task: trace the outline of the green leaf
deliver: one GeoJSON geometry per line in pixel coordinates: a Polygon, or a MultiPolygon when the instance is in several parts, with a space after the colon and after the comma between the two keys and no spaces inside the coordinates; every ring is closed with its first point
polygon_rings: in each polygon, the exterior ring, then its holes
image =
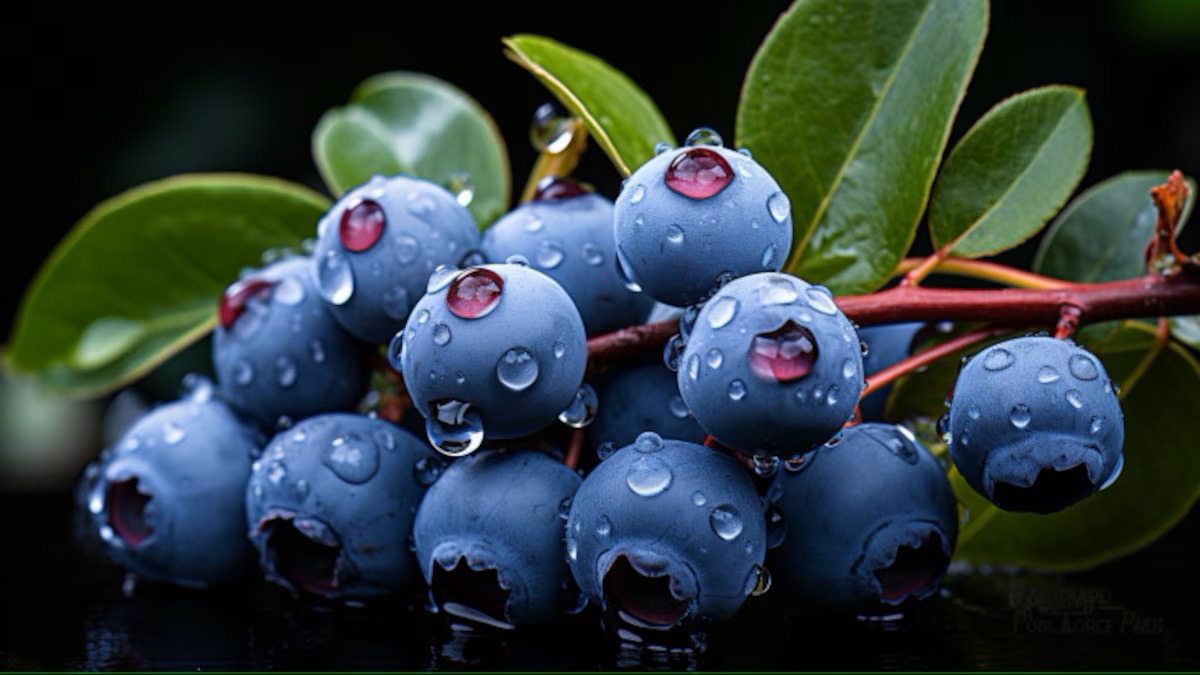
{"type": "Polygon", "coordinates": [[[978,257],[995,254],[1017,245],[1036,233],[1063,205],[1075,189],[1088,164],[1092,143],[1092,124],[1082,89],[1055,85],[1026,91],[1008,98],[989,110],[964,136],[948,156],[933,191],[929,219],[933,246],[955,256],[978,257]]]}
{"type": "Polygon", "coordinates": [[[664,141],[675,144],[675,139],[670,127],[651,98],[627,76],[595,56],[542,36],[527,34],[518,34],[504,39],[508,56],[542,82],[571,113],[583,119],[589,131],[620,173],[625,176],[653,156],[655,144],[664,141]]]}
{"type": "MultiPolygon", "coordinates": [[[[994,507],[952,470],[952,483],[969,516],[960,533],[956,557],[974,563],[1006,564],[1067,571],[1092,567],[1138,550],[1160,536],[1188,512],[1200,494],[1200,454],[1195,453],[1194,431],[1187,422],[1187,416],[1200,408],[1200,362],[1182,346],[1174,343],[1162,350],[1135,386],[1121,395],[1125,423],[1124,470],[1114,485],[1061,511],[1047,515],[1007,512],[994,507]]],[[[1135,369],[1155,341],[1154,328],[1138,321],[1126,321],[1116,329],[1076,334],[1080,342],[1097,354],[1114,382],[1123,382],[1135,369]]],[[[940,401],[953,383],[958,359],[950,356],[899,382],[891,398],[895,420],[919,414],[937,416],[945,410],[940,401]]]]}
{"type": "Polygon", "coordinates": [[[243,268],[261,265],[263,252],[284,247],[295,249],[315,234],[317,221],[330,205],[328,198],[302,186],[279,179],[243,174],[181,175],[139,186],[101,203],[77,223],[43,265],[23,299],[5,356],[12,369],[35,374],[45,387],[60,394],[87,396],[103,394],[138,378],[212,329],[221,295],[243,268]]]}
{"type": "Polygon", "coordinates": [[[1196,349],[1200,349],[1200,316],[1181,316],[1170,318],[1170,329],[1175,338],[1196,349]]]}
{"type": "MultiPolygon", "coordinates": [[[[1166,182],[1170,171],[1129,171],[1111,177],[1093,186],[1074,199],[1051,224],[1040,243],[1032,265],[1033,270],[1042,274],[1073,281],[1098,282],[1132,278],[1146,273],[1144,250],[1156,231],[1157,212],[1150,195],[1151,188],[1166,182]]],[[[1196,187],[1194,181],[1188,179],[1189,195],[1179,226],[1181,231],[1193,206],[1196,187]]]]}
{"type": "Polygon", "coordinates": [[[983,45],[987,24],[987,3],[983,0],[909,0],[890,2],[831,0],[798,0],[780,19],[757,51],[747,74],[737,112],[736,143],[752,151],[756,160],[772,173],[791,200],[794,229],[793,251],[784,268],[841,294],[870,292],[886,281],[910,247],[955,116],[983,45]]]}
{"type": "Polygon", "coordinates": [[[366,181],[374,174],[410,173],[449,187],[454,172],[466,172],[475,193],[468,207],[481,229],[508,210],[511,187],[507,149],[493,119],[473,98],[449,83],[425,74],[399,71],[379,74],[364,81],[355,89],[348,104],[328,110],[319,121],[312,135],[312,153],[323,180],[335,196],[366,181]]]}

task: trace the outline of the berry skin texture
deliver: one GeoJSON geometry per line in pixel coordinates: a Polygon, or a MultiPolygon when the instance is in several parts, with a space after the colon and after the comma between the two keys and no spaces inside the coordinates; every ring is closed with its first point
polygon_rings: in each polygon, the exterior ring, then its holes
{"type": "Polygon", "coordinates": [[[365,183],[346,192],[319,221],[313,254],[317,287],[334,315],[346,330],[364,342],[383,345],[403,326],[412,306],[423,295],[427,278],[440,264],[454,265],[478,246],[479,234],[472,216],[448,190],[431,181],[404,173],[386,177],[378,173],[365,183]]]}
{"type": "Polygon", "coordinates": [[[351,409],[366,393],[367,369],[360,342],[341,327],[316,289],[312,257],[292,256],[269,264],[229,286],[222,297],[220,320],[213,333],[212,359],[221,398],[253,417],[265,429],[273,429],[281,416],[297,419],[320,412],[351,409]]]}
{"type": "Polygon", "coordinates": [[[786,273],[767,272],[748,275],[729,282],[704,304],[693,324],[681,358],[677,378],[680,394],[700,426],[726,447],[750,454],[761,452],[787,457],[821,444],[838,432],[851,416],[863,387],[862,351],[854,326],[834,303],[828,290],[786,273]]]}
{"type": "Polygon", "coordinates": [[[578,596],[566,564],[560,505],[574,494],[581,481],[579,475],[558,460],[536,449],[487,449],[452,462],[427,492],[417,512],[414,528],[416,554],[423,575],[442,611],[505,627],[547,623],[579,605],[578,596]]]}
{"type": "MultiPolygon", "coordinates": [[[[394,365],[401,371],[415,408],[447,428],[474,427],[487,438],[504,439],[527,435],[550,425],[569,404],[581,387],[587,359],[586,335],[580,315],[566,291],[549,276],[528,266],[502,262],[441,273],[430,279],[430,291],[417,302],[403,332],[397,335],[389,351],[394,365]]],[[[431,431],[431,441],[441,449],[442,444],[431,431]]],[[[472,442],[460,454],[474,450],[478,445],[472,442]]]]}
{"type": "Polygon", "coordinates": [[[1120,402],[1104,367],[1097,357],[1067,337],[1023,336],[996,343],[971,357],[960,369],[949,409],[950,452],[956,466],[971,487],[1004,510],[1047,513],[1060,510],[1096,492],[1116,478],[1123,464],[1124,422],[1120,402]]]}
{"type": "Polygon", "coordinates": [[[222,401],[212,396],[212,383],[204,383],[186,397],[156,405],[124,431],[103,460],[100,475],[91,487],[87,504],[94,524],[113,559],[128,570],[148,579],[193,587],[238,583],[249,579],[254,570],[254,552],[244,534],[245,484],[251,470],[251,460],[263,441],[257,429],[222,401]]]}
{"type": "MultiPolygon", "coordinates": [[[[564,197],[535,199],[521,204],[497,220],[482,233],[480,246],[487,260],[500,262],[515,254],[524,257],[530,265],[555,279],[574,300],[579,310],[588,335],[598,335],[642,322],[653,302],[647,295],[629,290],[615,270],[615,242],[613,238],[613,202],[597,192],[567,193],[564,197]]],[[[570,183],[561,179],[556,183],[570,183]]]]}
{"type": "Polygon", "coordinates": [[[614,228],[618,257],[624,274],[656,301],[681,307],[701,302],[717,287],[719,278],[781,269],[791,247],[792,231],[790,203],[772,176],[750,156],[720,146],[698,145],[672,149],[650,159],[630,174],[614,204],[614,228]]]}
{"type": "Polygon", "coordinates": [[[707,435],[691,415],[679,393],[675,374],[665,366],[661,358],[656,357],[646,361],[627,364],[600,375],[592,380],[599,402],[595,419],[587,428],[592,447],[598,449],[602,444],[611,443],[613,449],[631,444],[644,431],[653,431],[664,437],[701,443],[707,435]]]}
{"type": "Polygon", "coordinates": [[[601,462],[584,479],[572,501],[567,524],[567,555],[572,574],[581,589],[614,620],[637,628],[662,631],[693,628],[703,619],[722,620],[732,616],[761,584],[765,546],[765,521],[760,499],[747,471],[726,453],[697,443],[662,438],[650,431],[601,462]]]}
{"type": "Polygon", "coordinates": [[[890,613],[909,598],[920,600],[935,592],[950,562],[958,537],[957,498],[940,462],[905,429],[888,423],[867,422],[848,427],[838,439],[810,452],[799,462],[791,462],[778,472],[768,493],[782,518],[782,529],[776,531],[766,560],[777,588],[799,602],[843,615],[890,613]]]}
{"type": "Polygon", "coordinates": [[[328,598],[363,600],[419,588],[421,577],[409,544],[414,514],[427,488],[443,466],[442,460],[420,439],[386,420],[350,413],[334,412],[314,415],[278,432],[267,444],[242,489],[246,499],[240,525],[243,539],[248,535],[258,553],[261,568],[267,579],[290,590],[295,597],[305,594],[328,598]]]}

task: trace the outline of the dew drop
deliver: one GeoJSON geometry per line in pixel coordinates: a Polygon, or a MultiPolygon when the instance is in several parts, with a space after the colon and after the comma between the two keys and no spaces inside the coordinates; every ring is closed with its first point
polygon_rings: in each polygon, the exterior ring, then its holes
{"type": "Polygon", "coordinates": [[[663,449],[664,445],[662,437],[658,434],[652,431],[648,431],[640,433],[633,443],[635,450],[642,453],[652,453],[663,449]]]}
{"type": "Polygon", "coordinates": [[[784,470],[790,473],[797,473],[806,469],[810,466],[816,455],[817,451],[813,450],[806,453],[795,455],[784,460],[784,470]]]}
{"type": "Polygon", "coordinates": [[[441,461],[430,457],[422,457],[415,462],[413,468],[413,474],[416,481],[422,486],[428,487],[434,483],[440,475],[445,466],[441,461]]]}
{"type": "Polygon", "coordinates": [[[625,265],[622,261],[622,257],[619,250],[614,259],[614,267],[616,274],[626,289],[632,292],[642,292],[642,287],[638,283],[629,273],[625,265]]]}
{"type": "Polygon", "coordinates": [[[829,388],[826,394],[826,404],[832,406],[838,403],[840,396],[840,388],[835,384],[829,386],[829,388]]]}
{"type": "Polygon", "coordinates": [[[855,362],[851,359],[848,358],[844,360],[842,367],[842,374],[845,379],[855,379],[858,371],[855,362]]]}
{"type": "Polygon", "coordinates": [[[1010,421],[1015,428],[1022,429],[1027,428],[1031,421],[1031,412],[1029,406],[1022,404],[1018,404],[1012,407],[1010,415],[1010,421]]]}
{"type": "Polygon", "coordinates": [[[317,286],[320,293],[327,301],[335,305],[345,304],[352,297],[354,290],[354,279],[351,267],[346,255],[335,249],[331,249],[326,252],[319,262],[317,269],[317,286]]]}
{"type": "Polygon", "coordinates": [[[674,244],[681,244],[684,239],[684,231],[677,225],[673,224],[669,226],[668,225],[666,237],[667,241],[674,244]]]}
{"type": "Polygon", "coordinates": [[[775,304],[780,305],[792,303],[799,297],[799,293],[794,283],[789,278],[778,276],[770,276],[761,289],[761,299],[764,304],[775,304]]]}
{"type": "Polygon", "coordinates": [[[675,373],[678,369],[680,360],[685,348],[685,343],[683,337],[678,333],[671,336],[664,345],[663,352],[663,362],[666,368],[675,373]]]}
{"type": "Polygon", "coordinates": [[[645,186],[641,184],[637,184],[631,189],[629,201],[630,203],[635,205],[642,201],[646,194],[646,190],[645,186]]]}
{"type": "Polygon", "coordinates": [[[609,458],[617,449],[616,443],[612,441],[606,441],[597,446],[596,450],[597,456],[600,461],[603,461],[609,458]]]}
{"type": "Polygon", "coordinates": [[[287,477],[287,470],[285,465],[281,462],[277,460],[273,460],[268,464],[266,476],[268,480],[274,485],[278,485],[287,477]]]}
{"type": "Polygon", "coordinates": [[[417,260],[420,255],[421,246],[419,240],[414,236],[405,233],[397,236],[393,241],[393,246],[396,258],[403,265],[407,265],[417,260]]]}
{"type": "Polygon", "coordinates": [[[690,411],[680,395],[676,394],[668,399],[668,408],[671,415],[678,419],[687,419],[690,415],[690,411]]]}
{"type": "Polygon", "coordinates": [[[525,230],[530,233],[537,233],[543,230],[545,225],[544,221],[539,217],[536,214],[530,213],[525,223],[525,230]]]}
{"type": "Polygon", "coordinates": [[[723,147],[723,140],[717,131],[710,127],[703,126],[695,128],[685,139],[685,145],[690,146],[700,146],[723,147]]]}
{"type": "Polygon", "coordinates": [[[552,347],[552,353],[555,358],[561,358],[565,354],[566,350],[566,345],[561,341],[555,341],[552,347]]]}
{"type": "MultiPolygon", "coordinates": [[[[764,379],[774,381],[791,381],[804,377],[810,373],[818,357],[818,351],[815,337],[808,329],[789,320],[780,328],[772,332],[759,334],[754,337],[747,357],[749,366],[755,374],[764,379]]],[[[814,391],[814,399],[818,398],[814,391]]]]}
{"type": "Polygon", "coordinates": [[[433,199],[422,191],[412,190],[406,194],[406,198],[407,202],[406,207],[411,214],[419,218],[423,218],[436,210],[437,206],[433,199]]]}
{"type": "Polygon", "coordinates": [[[1098,369],[1095,363],[1090,357],[1080,354],[1076,354],[1071,356],[1068,362],[1068,369],[1073,376],[1080,380],[1089,381],[1097,378],[1099,374],[1098,369]]]}
{"type": "Polygon", "coordinates": [[[764,249],[761,260],[761,266],[765,268],[772,269],[776,268],[772,264],[775,258],[777,250],[776,244],[770,244],[764,249]]]}
{"type": "Polygon", "coordinates": [[[662,493],[670,486],[673,476],[669,465],[659,457],[652,455],[640,455],[630,463],[626,476],[626,484],[634,493],[644,497],[651,497],[662,493]]]}
{"type": "Polygon", "coordinates": [[[1060,376],[1054,368],[1050,366],[1044,366],[1038,370],[1037,379],[1040,383],[1047,384],[1060,380],[1060,376]]]}
{"type": "Polygon", "coordinates": [[[276,367],[278,375],[277,380],[279,386],[286,388],[290,387],[296,382],[298,372],[296,367],[292,360],[285,356],[279,356],[276,362],[276,367]]]}
{"type": "Polygon", "coordinates": [[[484,431],[480,415],[470,403],[454,400],[447,400],[431,403],[426,422],[426,435],[432,446],[444,455],[455,457],[468,455],[476,450],[482,445],[484,438],[484,431]]]}
{"type": "Polygon", "coordinates": [[[730,504],[721,504],[713,509],[709,517],[710,527],[722,540],[731,541],[735,539],[742,533],[744,526],[742,518],[737,508],[730,504]]]}
{"type": "Polygon", "coordinates": [[[765,510],[766,542],[767,549],[774,549],[779,547],[784,542],[787,532],[787,522],[783,511],[778,505],[772,505],[765,510]]]}
{"type": "Polygon", "coordinates": [[[452,335],[449,326],[443,323],[439,323],[434,326],[432,333],[432,336],[434,343],[440,346],[445,346],[451,341],[452,335]]]}
{"type": "Polygon", "coordinates": [[[763,453],[755,453],[752,458],[753,472],[758,476],[762,478],[768,478],[776,474],[780,463],[780,459],[774,455],[763,453]]]}
{"type": "Polygon", "coordinates": [[[1101,417],[1097,416],[1092,416],[1090,422],[1089,429],[1089,433],[1093,435],[1099,434],[1103,426],[1103,422],[1101,417]]]}
{"type": "Polygon", "coordinates": [[[363,437],[356,433],[349,433],[334,438],[322,454],[322,462],[344,481],[354,484],[361,484],[367,482],[377,473],[379,466],[379,450],[373,440],[363,437]]]}
{"type": "Polygon", "coordinates": [[[1123,471],[1124,465],[1124,454],[1118,454],[1116,463],[1108,478],[1100,485],[1099,490],[1103,490],[1111,486],[1116,481],[1123,471]]]}
{"type": "Polygon", "coordinates": [[[710,327],[714,329],[718,329],[727,325],[732,321],[736,314],[739,306],[738,300],[733,297],[726,295],[714,299],[706,308],[707,320],[710,327]]]}
{"type": "Polygon", "coordinates": [[[660,141],[655,144],[654,149],[655,155],[661,155],[671,151],[675,148],[670,142],[664,141],[660,141]]]}
{"type": "Polygon", "coordinates": [[[303,302],[305,295],[304,285],[296,277],[284,277],[275,287],[272,292],[271,296],[274,301],[287,306],[295,306],[303,302]]]}
{"type": "Polygon", "coordinates": [[[739,379],[733,379],[728,386],[728,395],[731,400],[736,401],[740,401],[746,396],[747,390],[745,383],[739,379]]]}
{"type": "Polygon", "coordinates": [[[410,307],[407,289],[402,285],[397,284],[383,294],[381,300],[381,307],[383,311],[388,317],[398,320],[403,320],[407,317],[410,307]]]}
{"type": "Polygon", "coordinates": [[[603,252],[598,245],[589,242],[582,245],[582,254],[586,263],[592,266],[601,266],[604,261],[604,257],[603,252]]]}
{"type": "Polygon", "coordinates": [[[558,507],[558,512],[560,519],[565,520],[563,521],[569,520],[570,513],[573,502],[573,497],[569,495],[561,500],[558,507]]]}
{"type": "Polygon", "coordinates": [[[602,537],[607,537],[611,534],[612,528],[611,522],[606,516],[601,516],[596,525],[596,534],[602,537]]]}
{"type": "Polygon", "coordinates": [[[770,588],[772,583],[771,576],[767,569],[761,565],[755,564],[747,578],[745,589],[745,593],[749,596],[755,597],[764,595],[770,588]]]}
{"type": "Polygon", "coordinates": [[[577,561],[578,557],[578,546],[577,541],[573,538],[567,538],[567,553],[571,562],[577,561]]]}
{"type": "Polygon", "coordinates": [[[403,332],[397,332],[390,341],[387,352],[389,364],[398,372],[403,372],[402,364],[403,360],[404,341],[403,332]]]}
{"type": "Polygon", "coordinates": [[[343,211],[339,224],[339,238],[346,249],[357,252],[369,249],[380,238],[386,223],[386,217],[383,209],[376,201],[365,199],[343,211]]]}
{"type": "Polygon", "coordinates": [[[444,264],[438,266],[430,275],[427,281],[426,294],[433,294],[438,292],[449,285],[462,271],[456,267],[444,264]]]}
{"type": "Polygon", "coordinates": [[[806,289],[806,293],[810,306],[818,312],[828,315],[837,315],[839,310],[832,297],[829,290],[823,286],[812,286],[806,289]]]}
{"type": "Polygon", "coordinates": [[[699,355],[693,354],[689,359],[687,365],[687,372],[690,378],[694,381],[698,379],[700,360],[699,355]]]}
{"type": "Polygon", "coordinates": [[[1015,357],[1008,350],[998,347],[994,347],[985,354],[983,362],[983,367],[990,371],[1001,371],[1011,366],[1015,361],[1015,357]]]}
{"type": "Polygon", "coordinates": [[[706,358],[706,362],[711,369],[718,369],[723,364],[723,354],[719,349],[714,347],[715,348],[710,349],[706,358]]]}
{"type": "Polygon", "coordinates": [[[698,507],[703,505],[707,503],[707,498],[701,491],[697,490],[692,495],[691,500],[694,505],[698,507]]]}
{"type": "Polygon", "coordinates": [[[310,349],[310,356],[313,363],[319,365],[325,362],[326,358],[326,355],[324,347],[320,340],[316,339],[311,340],[309,345],[310,349]]]}
{"type": "Polygon", "coordinates": [[[536,357],[532,350],[522,346],[518,346],[509,349],[501,356],[496,366],[496,375],[502,385],[513,391],[522,391],[529,387],[537,380],[539,373],[539,365],[536,357]]]}
{"type": "Polygon", "coordinates": [[[594,420],[598,407],[598,398],[592,386],[585,382],[576,393],[570,404],[558,416],[559,421],[573,428],[584,428],[594,420]]]}
{"type": "Polygon", "coordinates": [[[767,207],[773,219],[778,223],[783,224],[790,216],[790,201],[786,195],[782,192],[775,192],[768,198],[767,207]]]}
{"type": "Polygon", "coordinates": [[[1066,392],[1065,396],[1070,405],[1077,409],[1081,409],[1084,405],[1083,396],[1081,392],[1075,389],[1071,389],[1066,392]]]}
{"type": "Polygon", "coordinates": [[[734,172],[724,157],[708,147],[693,147],[676,156],[669,164],[664,173],[664,181],[667,187],[677,193],[693,199],[700,199],[712,197],[729,185],[734,176],[734,172]]]}
{"type": "Polygon", "coordinates": [[[967,409],[967,414],[970,419],[975,420],[979,420],[981,416],[981,412],[979,408],[974,406],[972,406],[967,409]]]}
{"type": "Polygon", "coordinates": [[[548,240],[542,240],[539,244],[535,256],[535,262],[544,269],[553,269],[559,266],[565,258],[565,253],[559,245],[552,241],[548,240]]]}
{"type": "Polygon", "coordinates": [[[167,422],[163,428],[163,439],[166,445],[176,445],[186,438],[186,433],[184,429],[173,423],[167,422]]]}
{"type": "Polygon", "coordinates": [[[498,273],[486,268],[471,268],[462,272],[451,281],[446,298],[447,306],[453,314],[462,318],[473,319],[487,315],[497,307],[502,295],[504,280],[498,273]]]}

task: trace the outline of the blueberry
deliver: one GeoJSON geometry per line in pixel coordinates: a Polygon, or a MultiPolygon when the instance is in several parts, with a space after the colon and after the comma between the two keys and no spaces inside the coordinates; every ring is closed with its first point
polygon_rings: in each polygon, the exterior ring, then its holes
{"type": "Polygon", "coordinates": [[[629,176],[615,202],[614,227],[618,258],[624,275],[656,301],[682,307],[702,302],[724,278],[759,272],[781,270],[793,241],[790,202],[770,173],[747,154],[722,147],[714,133],[702,139],[694,134],[690,145],[664,151],[641,165],[629,176]]]}
{"type": "MultiPolygon", "coordinates": [[[[914,342],[919,331],[926,326],[926,322],[914,321],[872,325],[858,328],[857,332],[866,349],[863,364],[865,374],[869,376],[911,355],[914,342]]],[[[863,420],[878,420],[882,418],[887,401],[892,389],[891,383],[862,398],[859,402],[863,420]]]]}
{"type": "Polygon", "coordinates": [[[765,272],[743,276],[728,283],[704,303],[689,333],[676,376],[681,396],[699,425],[726,447],[748,453],[764,452],[786,457],[822,443],[837,433],[852,415],[863,386],[862,352],[854,326],[835,304],[828,290],[786,273],[765,272]]]}
{"type": "Polygon", "coordinates": [[[728,619],[741,607],[748,596],[761,590],[765,544],[765,519],[759,495],[746,469],[724,452],[695,443],[667,438],[648,432],[608,457],[587,475],[573,498],[567,524],[567,550],[569,566],[577,584],[614,622],[641,631],[688,631],[710,620],[728,619]]]}
{"type": "Polygon", "coordinates": [[[664,437],[702,443],[707,434],[694,419],[680,396],[675,373],[668,369],[660,358],[655,357],[648,360],[625,364],[597,376],[591,380],[598,397],[598,409],[593,423],[587,428],[592,448],[599,448],[606,444],[610,450],[631,444],[644,431],[653,431],[664,437]]]}
{"type": "Polygon", "coordinates": [[[297,255],[277,260],[241,278],[226,289],[220,302],[219,321],[213,334],[212,359],[221,397],[272,430],[281,416],[296,419],[320,412],[351,409],[366,393],[367,369],[360,342],[342,328],[316,290],[312,257],[297,255]]]}
{"type": "Polygon", "coordinates": [[[92,521],[112,558],[130,571],[145,578],[188,586],[237,583],[249,578],[254,569],[253,551],[244,534],[244,495],[253,457],[263,441],[255,427],[214,395],[211,382],[198,380],[190,393],[182,398],[155,405],[129,426],[105,454],[86,500],[92,521]]]}
{"type": "Polygon", "coordinates": [[[566,564],[560,506],[574,494],[581,481],[579,475],[560,461],[539,450],[506,448],[484,450],[452,462],[427,492],[417,512],[414,528],[415,551],[422,573],[440,609],[451,615],[509,629],[521,625],[546,623],[579,605],[579,595],[566,564]]]}
{"type": "Polygon", "coordinates": [[[344,193],[319,221],[314,251],[317,287],[336,318],[351,334],[368,343],[386,343],[404,324],[410,310],[424,292],[427,279],[442,264],[454,265],[478,247],[478,230],[471,214],[448,190],[431,181],[404,173],[386,177],[378,173],[365,183],[344,193]]]}
{"type": "Polygon", "coordinates": [[[954,388],[949,414],[949,448],[956,466],[970,486],[1002,509],[1048,513],[1067,507],[1114,481],[1123,465],[1124,422],[1120,403],[1105,368],[1096,356],[1070,339],[1030,335],[1003,340],[975,354],[961,368],[954,388]]]}
{"type": "Polygon", "coordinates": [[[957,501],[942,464],[905,428],[882,422],[867,422],[846,428],[839,438],[784,464],[767,493],[774,502],[768,511],[771,547],[767,559],[776,587],[800,603],[840,614],[889,614],[908,599],[925,599],[938,588],[956,546],[958,531],[957,501]]]}
{"type": "Polygon", "coordinates": [[[642,322],[653,302],[648,296],[629,290],[615,270],[615,242],[613,238],[613,202],[597,192],[585,190],[575,182],[550,176],[542,182],[533,200],[521,204],[497,220],[482,233],[480,248],[490,261],[503,261],[514,255],[522,256],[533,266],[559,282],[577,305],[588,335],[597,335],[642,322]]]}
{"type": "Polygon", "coordinates": [[[260,566],[269,580],[289,589],[297,597],[362,600],[399,593],[420,587],[420,573],[409,545],[414,515],[422,498],[444,464],[421,439],[385,420],[351,413],[331,412],[310,416],[279,432],[267,444],[242,489],[246,496],[241,525],[259,554],[260,566]]]}
{"type": "Polygon", "coordinates": [[[579,312],[564,289],[545,273],[519,263],[485,264],[461,270],[444,270],[430,278],[429,292],[417,302],[404,330],[393,341],[389,356],[402,374],[415,408],[426,416],[431,443],[446,454],[459,455],[475,451],[484,438],[507,439],[531,434],[553,423],[580,391],[587,359],[587,339],[579,312]]]}

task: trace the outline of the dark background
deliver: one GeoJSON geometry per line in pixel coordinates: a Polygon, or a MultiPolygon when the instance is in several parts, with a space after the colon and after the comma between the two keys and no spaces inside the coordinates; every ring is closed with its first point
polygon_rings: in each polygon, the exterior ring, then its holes
{"type": "MultiPolygon", "coordinates": [[[[552,98],[534,78],[502,55],[501,37],[522,32],[541,33],[599,56],[627,74],[654,98],[679,139],[696,126],[711,126],[731,139],[741,78],[763,36],[790,2],[780,0],[739,2],[482,3],[448,2],[337,3],[318,7],[192,4],[131,12],[100,3],[81,10],[50,2],[14,9],[0,27],[6,204],[0,344],[7,340],[21,296],[41,263],[69,228],[99,202],[141,183],[183,172],[242,171],[283,177],[323,191],[310,154],[309,135],[325,109],[345,103],[356,84],[380,71],[411,70],[434,74],[462,88],[491,112],[508,144],[515,190],[519,191],[535,157],[526,135],[533,109],[552,98]]],[[[51,559],[70,550],[69,533],[56,529],[70,511],[68,490],[80,467],[99,447],[97,402],[48,407],[35,415],[13,402],[34,396],[6,381],[0,395],[0,489],[10,545],[37,548],[42,555],[18,557],[17,570],[33,578],[7,578],[0,603],[41,608],[26,614],[6,611],[1,658],[21,643],[9,667],[64,669],[174,667],[451,669],[468,665],[424,632],[411,639],[413,649],[433,651],[415,659],[379,650],[385,632],[428,624],[368,624],[280,614],[274,596],[251,607],[197,601],[194,595],[120,598],[108,569],[65,592],[51,580],[80,570],[51,559]],[[12,457],[44,457],[33,474],[15,472],[12,457]],[[166,614],[165,624],[148,618],[175,602],[202,616],[166,614]],[[43,440],[12,431],[32,419],[49,431],[43,440]],[[199,625],[198,640],[181,637],[199,625]]],[[[1095,146],[1080,190],[1126,169],[1180,169],[1192,176],[1200,169],[1200,3],[1190,0],[993,0],[988,37],[950,142],[998,100],[1027,88],[1059,82],[1085,88],[1093,119],[1095,146]]],[[[954,586],[956,600],[930,619],[934,624],[895,636],[873,632],[860,652],[843,661],[815,626],[794,623],[761,628],[752,617],[717,642],[701,669],[798,667],[936,669],[1200,668],[1200,648],[1192,647],[1195,593],[1181,593],[1174,581],[1188,576],[1197,517],[1193,515],[1143,553],[1082,576],[1020,582],[1018,597],[1042,586],[1104,595],[1116,616],[1128,613],[1166,625],[1146,640],[1097,633],[1068,637],[1016,629],[1013,585],[995,578],[980,590],[954,586]],[[814,630],[811,643],[785,630],[814,630]],[[795,660],[794,644],[814,660],[795,660]],[[737,652],[758,640],[756,651],[737,652]]],[[[544,653],[517,641],[500,657],[474,661],[476,667],[613,667],[604,652],[544,653]],[[515,648],[539,653],[532,662],[510,659],[515,648]]],[[[577,175],[614,197],[619,178],[599,149],[592,149],[577,175]]],[[[1019,263],[1033,254],[1028,243],[1005,257],[1019,263]]]]}

